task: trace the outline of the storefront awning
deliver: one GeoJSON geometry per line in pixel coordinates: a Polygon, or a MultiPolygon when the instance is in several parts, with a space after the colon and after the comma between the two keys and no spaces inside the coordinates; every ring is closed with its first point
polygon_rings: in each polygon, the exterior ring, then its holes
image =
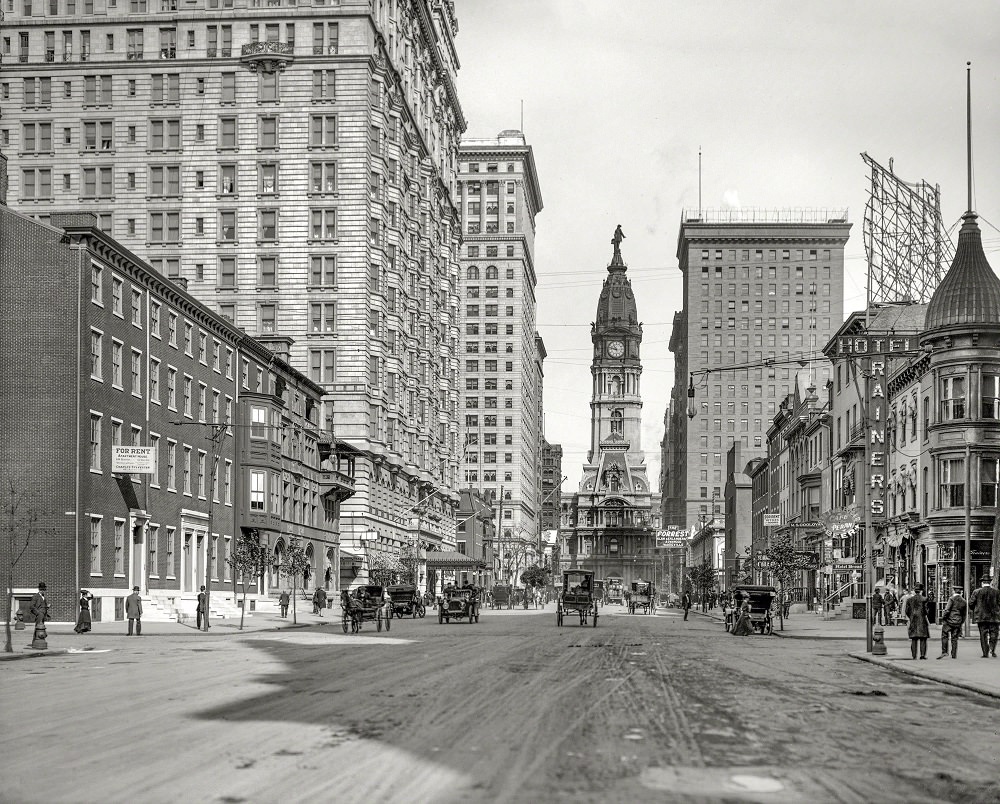
{"type": "Polygon", "coordinates": [[[428,569],[487,569],[486,563],[482,561],[455,551],[433,551],[427,553],[427,557],[426,564],[428,569]]]}

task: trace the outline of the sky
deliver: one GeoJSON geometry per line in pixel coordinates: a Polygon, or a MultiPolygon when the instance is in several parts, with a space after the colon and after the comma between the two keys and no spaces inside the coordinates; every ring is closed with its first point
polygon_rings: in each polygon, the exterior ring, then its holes
{"type": "Polygon", "coordinates": [[[544,206],[536,218],[537,328],[545,343],[544,411],[546,440],[563,445],[563,491],[577,489],[589,445],[591,326],[612,250],[610,239],[618,223],[626,236],[622,248],[643,325],[643,448],[651,482],[657,484],[664,415],[673,381],[673,360],[668,348],[672,317],[683,301],[676,251],[681,211],[699,208],[698,153],[702,151],[702,207],[707,208],[847,208],[853,227],[846,249],[845,314],[865,307],[866,267],[862,231],[870,175],[859,154],[864,151],[907,181],[926,180],[941,187],[943,221],[950,228],[966,209],[966,61],[972,61],[974,199],[990,264],[1000,274],[1000,1],[984,0],[947,4],[934,0],[839,0],[835,3],[690,0],[458,0],[459,97],[468,122],[467,137],[491,137],[506,129],[521,129],[534,152],[544,206]]]}

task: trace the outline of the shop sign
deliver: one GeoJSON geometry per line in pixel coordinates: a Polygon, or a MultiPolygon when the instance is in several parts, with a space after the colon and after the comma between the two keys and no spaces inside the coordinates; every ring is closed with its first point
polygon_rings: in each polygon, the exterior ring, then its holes
{"type": "Polygon", "coordinates": [[[937,546],[937,560],[942,561],[953,561],[957,560],[957,551],[954,543],[939,543],[937,546]]]}
{"type": "Polygon", "coordinates": [[[869,357],[874,355],[901,356],[917,354],[921,352],[916,336],[894,336],[878,334],[865,334],[853,336],[841,336],[836,339],[836,354],[832,357],[869,357]]]}
{"type": "Polygon", "coordinates": [[[865,399],[867,432],[864,437],[869,441],[867,470],[869,491],[868,495],[870,510],[873,521],[882,522],[885,518],[886,465],[885,427],[886,411],[885,376],[885,360],[872,359],[867,361],[867,371],[868,379],[866,383],[867,399],[865,399]]]}
{"type": "Polygon", "coordinates": [[[763,513],[763,523],[764,527],[777,527],[781,526],[781,513],[763,513]]]}

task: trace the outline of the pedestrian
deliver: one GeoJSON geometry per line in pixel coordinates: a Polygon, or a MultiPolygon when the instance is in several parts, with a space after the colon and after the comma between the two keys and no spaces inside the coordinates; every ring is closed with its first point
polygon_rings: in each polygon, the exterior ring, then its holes
{"type": "Polygon", "coordinates": [[[125,608],[128,621],[128,628],[127,635],[133,635],[133,626],[135,630],[135,635],[141,635],[141,624],[142,606],[141,597],[139,593],[140,587],[137,585],[133,587],[133,593],[126,598],[125,608]]]}
{"type": "Polygon", "coordinates": [[[326,605],[326,592],[322,587],[317,587],[314,592],[312,600],[313,604],[313,614],[318,614],[321,618],[323,615],[323,610],[326,605]]]}
{"type": "Polygon", "coordinates": [[[206,587],[202,585],[197,596],[196,621],[196,628],[201,631],[203,621],[207,628],[208,623],[207,612],[207,600],[206,587]]]}
{"type": "Polygon", "coordinates": [[[942,652],[937,659],[941,659],[948,655],[949,639],[951,648],[951,658],[957,658],[958,641],[965,621],[968,605],[962,594],[962,586],[954,585],[952,595],[949,599],[942,613],[942,629],[941,634],[942,652]]]}
{"type": "Polygon", "coordinates": [[[686,590],[685,590],[682,596],[682,607],[684,611],[684,615],[683,619],[687,622],[689,611],[692,605],[692,601],[690,593],[686,590]]]}
{"type": "Polygon", "coordinates": [[[884,625],[884,600],[881,594],[880,588],[876,587],[871,598],[872,615],[872,620],[873,624],[884,625]]]}
{"type": "Polygon", "coordinates": [[[288,609],[290,601],[290,596],[287,590],[282,590],[280,593],[278,602],[279,602],[280,615],[282,618],[287,617],[288,609]]]}
{"type": "Polygon", "coordinates": [[[888,588],[883,598],[883,602],[885,614],[886,625],[895,625],[895,615],[897,608],[898,601],[892,589],[888,588]]]}
{"type": "Polygon", "coordinates": [[[76,625],[74,631],[79,634],[91,631],[92,625],[92,619],[90,607],[90,601],[92,601],[94,596],[86,589],[80,589],[79,604],[80,608],[76,625]]]}
{"type": "Polygon", "coordinates": [[[937,618],[937,603],[935,593],[932,587],[928,592],[927,598],[928,602],[927,611],[928,621],[931,625],[936,624],[937,618]]]}
{"type": "Polygon", "coordinates": [[[912,597],[913,593],[909,588],[904,587],[903,593],[899,600],[898,604],[900,616],[907,618],[906,611],[906,605],[909,599],[912,597]]]}
{"type": "Polygon", "coordinates": [[[731,634],[738,636],[743,636],[752,634],[754,630],[751,617],[751,605],[748,597],[744,599],[740,606],[737,618],[731,634]]]}
{"type": "Polygon", "coordinates": [[[983,658],[996,657],[996,649],[998,638],[1000,634],[1000,590],[992,586],[988,578],[984,576],[981,580],[979,588],[972,592],[969,601],[971,611],[972,621],[978,625],[983,658]]]}
{"type": "Polygon", "coordinates": [[[929,627],[927,613],[928,603],[923,594],[923,584],[914,584],[914,592],[907,597],[903,612],[907,619],[908,634],[911,644],[911,656],[915,661],[918,657],[919,648],[919,659],[926,660],[927,642],[929,635],[929,627]]]}
{"type": "Polygon", "coordinates": [[[791,594],[789,591],[785,591],[783,595],[782,608],[782,615],[784,619],[788,619],[790,612],[791,598],[791,594]]]}
{"type": "Polygon", "coordinates": [[[47,587],[44,582],[39,582],[38,587],[38,591],[32,596],[30,604],[29,612],[33,619],[35,626],[33,640],[40,640],[44,638],[44,625],[49,616],[49,606],[46,595],[47,587]]]}

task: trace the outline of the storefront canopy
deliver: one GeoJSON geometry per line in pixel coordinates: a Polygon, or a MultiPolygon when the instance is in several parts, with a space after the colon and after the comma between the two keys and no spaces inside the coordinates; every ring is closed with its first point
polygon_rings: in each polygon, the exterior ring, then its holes
{"type": "Polygon", "coordinates": [[[487,569],[486,564],[482,561],[455,551],[434,551],[427,553],[426,566],[430,569],[487,569]]]}

